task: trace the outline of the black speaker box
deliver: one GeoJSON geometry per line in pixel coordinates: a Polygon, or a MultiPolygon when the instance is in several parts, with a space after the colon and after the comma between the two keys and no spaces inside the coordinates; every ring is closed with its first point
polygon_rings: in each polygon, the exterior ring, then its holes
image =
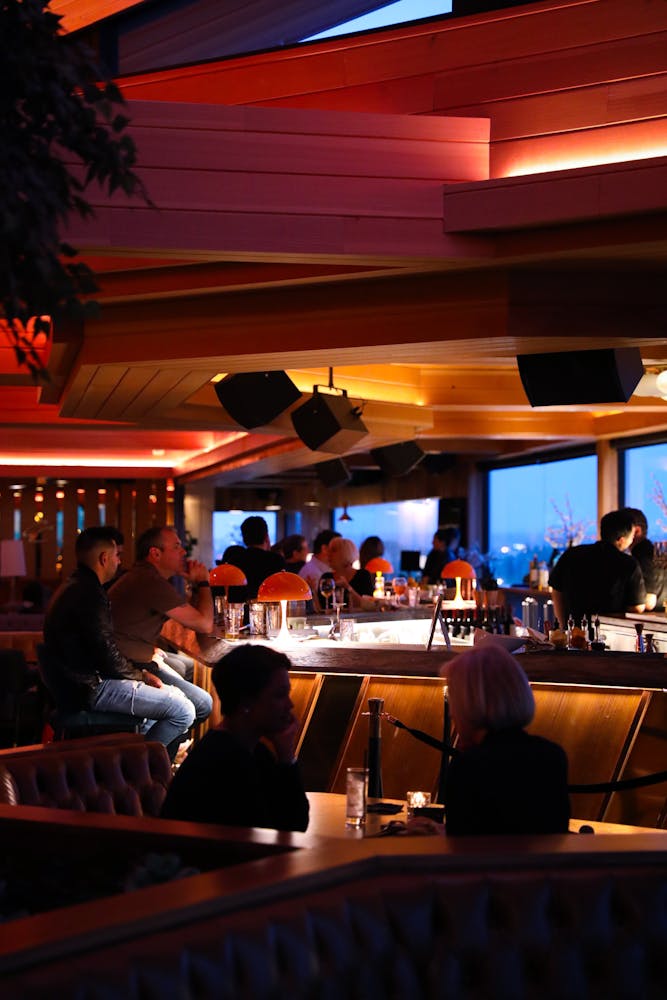
{"type": "Polygon", "coordinates": [[[527,397],[532,406],[627,402],[644,373],[640,350],[633,347],[623,348],[560,352],[522,355],[517,356],[519,372],[527,397]]]}
{"type": "Polygon", "coordinates": [[[409,441],[370,450],[371,455],[385,475],[395,477],[405,475],[414,469],[424,457],[425,453],[415,441],[409,441]]]}
{"type": "Polygon", "coordinates": [[[345,453],[369,432],[354,407],[346,396],[324,395],[316,391],[311,399],[293,411],[291,415],[294,427],[301,440],[312,450],[319,450],[337,453],[345,453]]]}
{"type": "Polygon", "coordinates": [[[345,462],[339,458],[315,464],[315,470],[320,481],[327,487],[332,488],[341,486],[347,484],[351,478],[351,473],[345,462]]]}
{"type": "Polygon", "coordinates": [[[250,429],[268,424],[300,398],[301,393],[284,371],[263,371],[228,375],[215,385],[216,393],[221,404],[232,419],[246,429],[250,429]]]}

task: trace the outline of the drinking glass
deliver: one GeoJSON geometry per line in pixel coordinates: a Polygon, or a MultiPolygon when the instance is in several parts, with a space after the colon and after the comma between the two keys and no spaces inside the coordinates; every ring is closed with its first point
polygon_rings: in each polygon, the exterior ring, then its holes
{"type": "Polygon", "coordinates": [[[324,609],[325,613],[329,613],[330,608],[329,601],[335,595],[335,582],[333,578],[334,577],[324,576],[320,579],[319,586],[319,592],[324,600],[324,609]]]}
{"type": "Polygon", "coordinates": [[[407,591],[407,579],[402,576],[393,577],[392,586],[397,605],[401,603],[403,598],[407,591]]]}
{"type": "Polygon", "coordinates": [[[346,774],[346,827],[360,828],[365,823],[367,794],[368,768],[348,767],[346,774]]]}

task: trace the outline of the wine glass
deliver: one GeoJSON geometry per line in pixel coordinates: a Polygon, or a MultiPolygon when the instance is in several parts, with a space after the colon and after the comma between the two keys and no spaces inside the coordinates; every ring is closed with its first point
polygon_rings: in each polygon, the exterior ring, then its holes
{"type": "Polygon", "coordinates": [[[392,581],[392,589],[396,599],[396,604],[400,605],[404,596],[407,591],[407,579],[402,576],[395,576],[392,581]]]}
{"type": "Polygon", "coordinates": [[[333,597],[335,593],[335,582],[332,576],[322,576],[319,583],[319,592],[324,600],[324,610],[326,614],[330,612],[329,602],[333,597]]]}

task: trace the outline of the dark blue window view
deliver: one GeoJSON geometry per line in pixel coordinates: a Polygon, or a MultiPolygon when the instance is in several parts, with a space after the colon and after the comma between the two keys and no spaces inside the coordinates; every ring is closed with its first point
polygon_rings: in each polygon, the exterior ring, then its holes
{"type": "Polygon", "coordinates": [[[344,509],[336,508],[334,515],[334,528],[345,537],[352,539],[358,547],[368,536],[377,535],[382,538],[385,548],[385,557],[392,564],[395,574],[400,574],[400,553],[404,550],[419,551],[425,559],[432,546],[433,535],[438,526],[439,501],[436,497],[416,500],[358,506],[347,506],[347,512],[351,520],[341,521],[344,509]]]}
{"type": "Polygon", "coordinates": [[[246,511],[234,510],[232,511],[214,511],[213,516],[213,548],[214,560],[217,562],[222,560],[222,555],[227,547],[234,544],[243,545],[241,530],[241,524],[249,516],[262,516],[267,523],[271,545],[280,539],[276,538],[277,522],[277,514],[266,510],[256,511],[246,511]]]}
{"type": "Polygon", "coordinates": [[[568,545],[594,541],[597,537],[597,457],[589,456],[491,470],[488,474],[489,546],[488,561],[491,572],[501,585],[521,584],[528,573],[530,561],[535,554],[540,561],[552,563],[568,545]]]}
{"type": "Polygon", "coordinates": [[[452,8],[452,0],[396,0],[396,2],[382,6],[378,3],[378,9],[317,34],[311,36],[302,40],[307,41],[360,31],[364,31],[379,27],[450,13],[452,8]]]}
{"type": "Polygon", "coordinates": [[[646,515],[649,527],[649,537],[654,541],[667,539],[667,442],[630,448],[624,451],[625,494],[624,504],[641,509],[646,515]]]}

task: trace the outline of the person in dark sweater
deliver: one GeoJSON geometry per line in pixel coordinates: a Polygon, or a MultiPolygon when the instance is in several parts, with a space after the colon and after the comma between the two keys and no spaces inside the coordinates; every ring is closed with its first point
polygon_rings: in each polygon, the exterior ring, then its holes
{"type": "Polygon", "coordinates": [[[524,730],[533,718],[535,707],[533,695],[525,674],[513,656],[503,648],[490,643],[456,656],[446,667],[448,693],[454,726],[459,736],[458,751],[452,758],[447,771],[445,791],[446,831],[448,835],[523,834],[564,833],[568,831],[570,811],[567,787],[567,756],[559,745],[524,730]]]}
{"type": "Polygon", "coordinates": [[[635,508],[626,508],[622,510],[632,517],[634,536],[628,552],[638,561],[643,576],[646,590],[646,610],[651,611],[656,609],[662,612],[667,594],[664,568],[660,562],[656,560],[654,545],[648,537],[648,523],[645,515],[642,510],[635,508]]]}
{"type": "Polygon", "coordinates": [[[308,826],[309,806],[294,753],[298,724],[290,697],[289,658],[265,645],[243,644],[232,650],[212,668],[212,681],[220,699],[223,720],[195,745],[174,776],[160,814],[165,818],[292,831],[304,831],[308,826]]]}

